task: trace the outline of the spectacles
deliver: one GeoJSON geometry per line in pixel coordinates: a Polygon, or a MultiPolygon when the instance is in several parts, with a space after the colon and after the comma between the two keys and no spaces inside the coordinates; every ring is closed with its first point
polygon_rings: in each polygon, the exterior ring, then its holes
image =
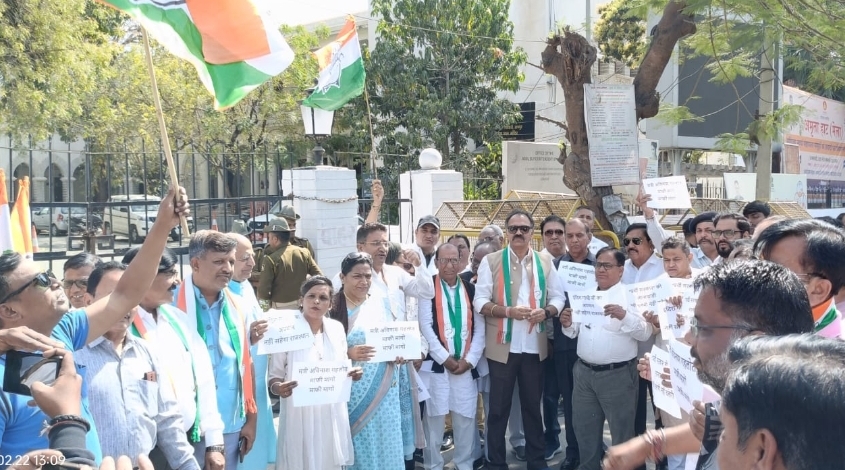
{"type": "Polygon", "coordinates": [[[620,267],[621,265],[609,263],[598,262],[595,265],[596,270],[608,270],[614,267],[620,267]]]}
{"type": "Polygon", "coordinates": [[[459,261],[458,259],[452,258],[439,258],[435,261],[439,262],[437,263],[450,264],[454,266],[458,265],[459,261]]]}
{"type": "Polygon", "coordinates": [[[508,226],[507,228],[509,233],[514,234],[518,233],[519,232],[523,233],[527,233],[531,231],[532,228],[529,226],[508,226]]]}
{"type": "Polygon", "coordinates": [[[491,236],[487,236],[489,237],[484,237],[479,239],[479,243],[485,243],[493,241],[495,237],[491,236]]]}
{"type": "Polygon", "coordinates": [[[723,329],[738,330],[742,331],[751,332],[755,330],[755,328],[743,325],[726,325],[710,326],[700,325],[694,316],[690,321],[690,331],[693,336],[698,337],[701,331],[710,331],[718,329],[723,329]]]}
{"type": "Polygon", "coordinates": [[[644,240],[642,238],[638,237],[633,237],[635,238],[624,238],[623,241],[623,246],[627,246],[631,243],[632,243],[637,246],[641,245],[642,244],[644,240]]]}
{"type": "Polygon", "coordinates": [[[345,256],[345,257],[342,261],[342,262],[353,261],[357,261],[361,259],[367,259],[367,260],[371,259],[371,257],[368,253],[360,252],[352,252],[345,256]]]}
{"type": "Polygon", "coordinates": [[[64,279],[62,282],[62,287],[66,290],[68,290],[75,286],[81,289],[87,288],[88,282],[88,278],[82,278],[80,279],[64,279]]]}
{"type": "Polygon", "coordinates": [[[46,271],[37,275],[31,280],[16,290],[10,293],[0,301],[0,305],[6,302],[22,293],[31,285],[36,284],[40,287],[45,288],[49,287],[57,280],[51,271],[46,271]]]}
{"type": "Polygon", "coordinates": [[[720,238],[723,234],[727,238],[731,238],[738,234],[741,235],[746,231],[740,230],[729,229],[725,230],[713,230],[711,233],[713,237],[720,238]]]}
{"type": "Polygon", "coordinates": [[[544,235],[550,237],[554,236],[558,236],[559,237],[564,235],[564,231],[560,229],[551,229],[544,231],[544,235]]]}
{"type": "Polygon", "coordinates": [[[373,242],[368,242],[365,244],[375,247],[382,247],[386,249],[390,248],[390,242],[386,241],[381,242],[377,241],[371,241],[373,242]]]}

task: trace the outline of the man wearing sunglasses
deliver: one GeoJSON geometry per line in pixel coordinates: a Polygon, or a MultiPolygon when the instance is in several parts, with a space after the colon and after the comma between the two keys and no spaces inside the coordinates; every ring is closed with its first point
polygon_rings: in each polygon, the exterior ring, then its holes
{"type": "Polygon", "coordinates": [[[531,249],[531,240],[534,230],[534,222],[530,214],[521,210],[514,210],[505,220],[509,240],[508,248],[485,256],[479,267],[474,307],[486,317],[486,353],[490,374],[490,414],[488,418],[488,470],[504,470],[508,468],[506,460],[505,433],[511,409],[514,387],[518,382],[526,442],[526,457],[529,470],[545,469],[543,425],[540,408],[544,370],[541,363],[547,356],[548,344],[544,321],[559,314],[563,307],[564,301],[551,257],[531,249]]]}
{"type": "Polygon", "coordinates": [[[753,248],[758,257],[783,265],[798,276],[805,288],[812,306],[816,333],[827,338],[845,338],[845,329],[842,324],[842,316],[835,304],[835,296],[845,285],[845,232],[823,221],[812,219],[792,219],[779,222],[760,232],[753,248]]]}
{"type": "MultiPolygon", "coordinates": [[[[69,350],[77,350],[101,336],[141,301],[157,273],[158,261],[172,229],[179,225],[180,215],[188,216],[190,212],[184,188],[171,188],[160,204],[156,219],[137,258],[129,267],[112,294],[80,310],[72,310],[60,283],[49,273],[40,272],[36,264],[15,253],[7,253],[0,256],[0,328],[28,327],[44,335],[49,335],[63,344],[69,350]]],[[[28,405],[29,397],[3,393],[2,400],[7,405],[0,408],[0,455],[22,455],[33,449],[47,448],[48,444],[46,437],[41,436],[42,423],[48,419],[39,409],[28,405]]],[[[102,457],[98,438],[89,409],[86,388],[83,387],[82,415],[93,424],[87,435],[87,445],[99,461],[102,457]]],[[[4,359],[0,364],[0,374],[6,368],[4,359]]]]}
{"type": "Polygon", "coordinates": [[[544,248],[542,252],[548,254],[554,259],[559,258],[565,254],[567,249],[565,241],[566,232],[565,225],[565,221],[556,215],[549,215],[541,222],[540,229],[543,239],[544,248]]]}
{"type": "Polygon", "coordinates": [[[745,217],[737,213],[720,213],[714,219],[715,230],[711,233],[716,243],[717,251],[720,257],[718,262],[725,262],[735,248],[735,242],[740,239],[744,239],[751,238],[752,227],[745,217]]]}
{"type": "MultiPolygon", "coordinates": [[[[751,335],[765,335],[778,336],[811,332],[813,328],[813,318],[808,298],[799,278],[782,266],[766,261],[751,260],[716,265],[702,272],[695,280],[695,287],[700,293],[691,327],[685,338],[692,347],[694,366],[701,381],[719,393],[723,391],[730,369],[728,354],[730,347],[741,338],[751,335]]],[[[705,406],[697,402],[690,423],[668,428],[663,431],[642,435],[609,449],[603,464],[603,470],[630,470],[643,464],[649,459],[658,460],[665,455],[677,455],[700,452],[698,469],[718,470],[716,459],[721,427],[718,400],[705,406]]]]}
{"type": "Polygon", "coordinates": [[[69,258],[65,263],[63,267],[64,275],[62,282],[63,287],[72,307],[75,308],[82,308],[85,304],[84,298],[87,288],[87,281],[96,264],[100,262],[100,258],[87,252],[83,252],[69,258]]]}

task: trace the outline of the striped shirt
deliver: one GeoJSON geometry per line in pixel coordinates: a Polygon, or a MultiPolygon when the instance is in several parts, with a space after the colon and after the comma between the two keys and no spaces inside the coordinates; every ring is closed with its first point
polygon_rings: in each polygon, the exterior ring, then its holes
{"type": "Polygon", "coordinates": [[[103,337],[98,338],[76,353],[76,362],[86,367],[92,415],[99,430],[100,443],[104,456],[130,456],[133,460],[133,465],[137,467],[137,456],[142,453],[148,455],[158,442],[170,466],[177,470],[199,470],[193,448],[188,442],[181,416],[170,387],[158,385],[167,378],[147,342],[127,334],[122,355],[118,355],[112,343],[103,337]],[[156,380],[146,380],[150,372],[157,376],[156,380]]]}

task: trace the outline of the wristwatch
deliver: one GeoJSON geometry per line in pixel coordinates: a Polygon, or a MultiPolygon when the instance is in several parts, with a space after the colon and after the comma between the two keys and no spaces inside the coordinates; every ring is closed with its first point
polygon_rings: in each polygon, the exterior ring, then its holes
{"type": "Polygon", "coordinates": [[[220,453],[225,455],[225,446],[223,445],[213,445],[215,446],[210,446],[206,447],[206,453],[215,452],[220,453]]]}

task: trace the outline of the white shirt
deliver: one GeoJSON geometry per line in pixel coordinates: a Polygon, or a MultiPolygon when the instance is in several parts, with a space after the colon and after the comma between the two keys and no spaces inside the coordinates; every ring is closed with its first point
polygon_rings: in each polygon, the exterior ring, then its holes
{"type": "Polygon", "coordinates": [[[600,249],[608,246],[609,245],[602,240],[593,235],[588,245],[588,252],[596,254],[600,249]]]}
{"type": "Polygon", "coordinates": [[[632,284],[654,280],[664,274],[665,271],[662,260],[654,252],[645,263],[638,268],[634,266],[630,259],[626,260],[621,281],[624,284],[632,284]]]}
{"type": "MultiPolygon", "coordinates": [[[[179,324],[189,343],[189,351],[185,350],[182,341],[165,315],[157,314],[157,320],[149,313],[139,306],[138,315],[147,330],[145,338],[153,347],[166,373],[166,379],[171,381],[186,433],[194,423],[196,408],[195,390],[199,393],[200,416],[201,431],[205,438],[206,446],[223,445],[223,434],[224,426],[217,407],[216,387],[211,363],[206,345],[195,330],[183,323],[179,324]],[[196,385],[191,365],[192,357],[195,367],[196,385]]],[[[179,310],[171,306],[171,312],[179,310]]]]}
{"type": "Polygon", "coordinates": [[[647,230],[647,234],[651,240],[657,251],[661,249],[663,241],[675,235],[673,232],[664,229],[657,220],[657,213],[655,216],[650,219],[646,219],[647,230]]]}
{"type": "MultiPolygon", "coordinates": [[[[649,339],[653,333],[652,327],[639,315],[628,311],[623,319],[619,320],[610,318],[605,325],[583,325],[579,323],[574,323],[569,327],[562,328],[563,333],[569,338],[578,338],[577,353],[578,357],[589,364],[598,365],[610,364],[627,361],[636,358],[638,354],[638,342],[649,339]]],[[[608,289],[611,301],[624,307],[627,293],[624,285],[620,282],[608,289]]]]}
{"type": "MultiPolygon", "coordinates": [[[[531,323],[525,320],[514,320],[511,333],[510,352],[517,353],[539,354],[539,340],[545,341],[547,337],[546,333],[541,333],[536,325],[529,334],[531,323]]],[[[492,301],[493,285],[493,274],[489,268],[488,257],[484,257],[479,267],[474,302],[475,310],[480,312],[483,306],[492,301]]],[[[555,270],[553,264],[545,281],[547,305],[552,305],[557,308],[558,312],[562,311],[565,301],[565,296],[561,291],[556,269],[555,270]]],[[[532,294],[530,282],[521,282],[515,305],[520,306],[529,306],[532,294]]],[[[522,280],[528,279],[529,264],[533,262],[534,250],[529,250],[528,254],[518,262],[521,267],[519,275],[522,280]]],[[[508,246],[509,256],[516,258],[516,254],[508,246]]],[[[546,306],[537,306],[541,308],[546,306]]]]}
{"type": "Polygon", "coordinates": [[[402,247],[404,248],[415,251],[418,255],[422,264],[425,265],[430,274],[433,275],[437,274],[438,270],[436,266],[435,257],[436,259],[436,250],[437,246],[435,246],[435,250],[433,253],[429,262],[426,262],[426,259],[421,247],[418,244],[414,243],[402,247]]]}

